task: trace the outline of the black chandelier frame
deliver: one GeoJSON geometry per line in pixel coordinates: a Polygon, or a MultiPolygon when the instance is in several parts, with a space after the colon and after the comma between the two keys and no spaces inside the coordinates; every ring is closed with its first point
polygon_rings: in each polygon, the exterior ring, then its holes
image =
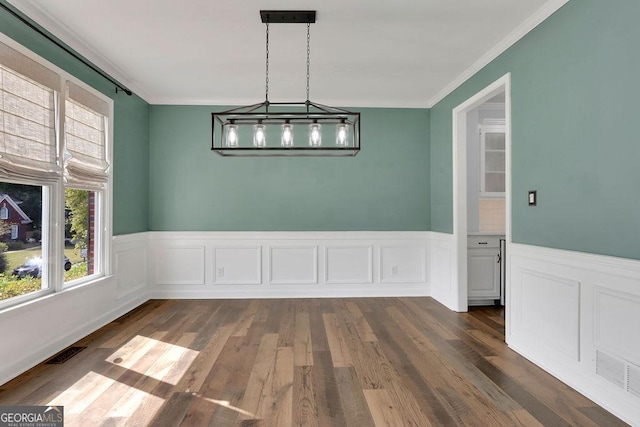
{"type": "Polygon", "coordinates": [[[212,113],[212,142],[211,150],[222,156],[237,157],[291,156],[336,157],[346,157],[355,156],[360,150],[360,113],[309,101],[310,57],[310,24],[315,23],[316,11],[260,11],[260,12],[262,22],[266,24],[266,78],[265,101],[250,105],[238,107],[224,111],[212,113]],[[269,23],[307,23],[307,100],[302,102],[270,102],[268,95],[269,71],[269,23]],[[296,126],[309,126],[313,124],[338,126],[343,125],[348,129],[348,138],[340,144],[336,142],[330,145],[325,141],[324,145],[287,145],[275,144],[259,146],[246,145],[249,138],[245,138],[244,144],[227,145],[225,139],[225,131],[231,125],[247,127],[253,125],[275,126],[285,124],[296,126]]]}

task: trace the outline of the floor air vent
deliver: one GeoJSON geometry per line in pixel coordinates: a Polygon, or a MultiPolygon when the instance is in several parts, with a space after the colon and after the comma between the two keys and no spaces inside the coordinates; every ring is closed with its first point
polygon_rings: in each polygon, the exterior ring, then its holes
{"type": "Polygon", "coordinates": [[[606,379],[622,388],[625,388],[625,363],[609,355],[598,350],[596,350],[596,373],[606,379]]]}
{"type": "Polygon", "coordinates": [[[87,347],[83,347],[76,346],[74,347],[70,347],[62,351],[44,363],[48,364],[60,364],[64,363],[80,352],[87,347]]]}

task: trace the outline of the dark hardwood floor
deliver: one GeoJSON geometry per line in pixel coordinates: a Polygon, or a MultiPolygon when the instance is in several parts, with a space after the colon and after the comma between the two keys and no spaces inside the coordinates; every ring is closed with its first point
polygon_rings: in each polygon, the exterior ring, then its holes
{"type": "Polygon", "coordinates": [[[456,314],[429,298],[362,298],[354,299],[242,300],[152,300],[76,343],[87,348],[61,365],[42,364],[0,387],[0,405],[64,405],[66,426],[233,426],[454,426],[458,425],[481,426],[617,426],[626,424],[506,347],[504,343],[504,312],[498,308],[472,308],[469,313],[456,314]]]}

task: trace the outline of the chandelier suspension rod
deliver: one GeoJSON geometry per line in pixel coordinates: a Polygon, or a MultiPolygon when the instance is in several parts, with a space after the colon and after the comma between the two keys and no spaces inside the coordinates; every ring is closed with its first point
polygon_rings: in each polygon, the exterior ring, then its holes
{"type": "Polygon", "coordinates": [[[266,48],[265,46],[266,53],[265,76],[265,101],[268,109],[269,100],[268,102],[269,82],[269,23],[267,20],[266,25],[266,48]]]}
{"type": "Polygon", "coordinates": [[[310,101],[310,24],[308,21],[307,26],[307,43],[306,70],[306,100],[308,104],[310,101]]]}

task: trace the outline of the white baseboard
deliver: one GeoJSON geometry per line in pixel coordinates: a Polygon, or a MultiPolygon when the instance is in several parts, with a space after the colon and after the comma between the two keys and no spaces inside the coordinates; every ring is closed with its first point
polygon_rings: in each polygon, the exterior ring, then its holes
{"type": "Polygon", "coordinates": [[[261,299],[282,298],[286,299],[295,298],[342,298],[365,297],[422,297],[427,296],[424,285],[402,286],[396,288],[382,287],[377,288],[345,285],[341,287],[333,286],[329,287],[296,289],[291,287],[275,286],[258,288],[254,287],[238,288],[228,288],[197,290],[191,289],[186,290],[165,288],[150,291],[150,299],[261,299]]]}
{"type": "Polygon", "coordinates": [[[622,419],[634,425],[640,425],[640,394],[629,379],[632,372],[640,380],[640,341],[637,336],[640,325],[640,261],[516,244],[511,244],[507,253],[507,341],[510,347],[622,419]],[[599,361],[603,357],[615,362],[616,370],[599,361]]]}

